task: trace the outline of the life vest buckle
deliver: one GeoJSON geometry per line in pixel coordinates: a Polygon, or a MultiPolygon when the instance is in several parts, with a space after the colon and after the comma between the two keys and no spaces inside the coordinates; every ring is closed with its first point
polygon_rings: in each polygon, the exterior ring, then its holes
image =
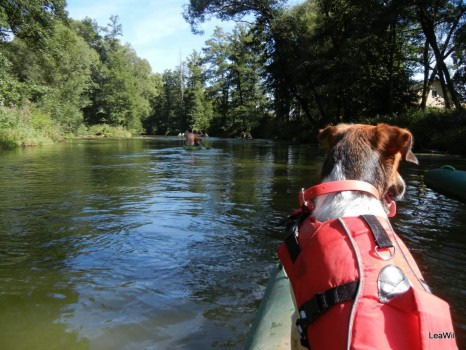
{"type": "Polygon", "coordinates": [[[310,349],[309,340],[308,342],[307,333],[307,329],[308,323],[306,318],[299,318],[296,320],[296,324],[300,339],[300,342],[303,347],[310,349]]]}
{"type": "Polygon", "coordinates": [[[329,306],[326,299],[326,295],[323,293],[319,293],[312,298],[302,306],[306,308],[300,311],[300,316],[302,321],[306,326],[312,323],[329,308],[329,306]]]}
{"type": "Polygon", "coordinates": [[[301,344],[304,346],[309,348],[309,342],[307,338],[307,327],[314,322],[331,307],[339,303],[355,299],[359,284],[359,280],[349,282],[332,288],[321,293],[316,294],[299,308],[299,317],[296,321],[296,325],[301,338],[301,344]]]}

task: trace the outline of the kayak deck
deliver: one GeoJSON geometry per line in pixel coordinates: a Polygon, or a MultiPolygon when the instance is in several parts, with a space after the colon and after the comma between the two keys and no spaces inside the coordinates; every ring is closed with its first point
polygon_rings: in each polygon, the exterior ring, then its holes
{"type": "Polygon", "coordinates": [[[295,309],[291,296],[289,280],[284,271],[283,267],[279,264],[272,272],[263,298],[256,316],[246,340],[245,349],[250,350],[258,350],[262,349],[267,350],[274,350],[291,349],[291,336],[292,316],[295,309]]]}

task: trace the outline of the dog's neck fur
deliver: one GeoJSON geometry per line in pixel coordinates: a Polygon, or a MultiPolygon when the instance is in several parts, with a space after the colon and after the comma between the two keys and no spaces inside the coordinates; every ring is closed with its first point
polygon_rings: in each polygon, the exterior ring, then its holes
{"type": "MultiPolygon", "coordinates": [[[[319,221],[325,221],[335,219],[340,217],[366,215],[374,215],[383,217],[387,217],[387,214],[381,201],[374,197],[373,196],[356,191],[345,191],[333,194],[323,195],[316,198],[315,208],[312,215],[319,221]]],[[[323,184],[325,182],[346,180],[344,168],[341,162],[336,162],[330,174],[322,179],[323,184]]]]}

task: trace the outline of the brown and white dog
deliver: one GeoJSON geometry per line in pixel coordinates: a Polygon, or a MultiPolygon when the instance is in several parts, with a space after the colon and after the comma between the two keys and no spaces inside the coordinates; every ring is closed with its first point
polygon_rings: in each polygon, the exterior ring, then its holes
{"type": "MultiPolygon", "coordinates": [[[[448,304],[432,294],[424,281],[421,273],[409,251],[393,230],[387,218],[394,208],[392,200],[400,199],[406,191],[406,185],[398,171],[401,160],[419,164],[412,151],[413,135],[406,129],[388,125],[339,124],[321,129],[318,136],[319,144],[328,151],[322,169],[320,184],[303,191],[300,195],[301,208],[292,213],[287,231],[288,236],[279,248],[278,256],[289,278],[296,310],[291,343],[293,348],[301,348],[300,343],[313,349],[381,349],[385,350],[402,349],[433,349],[429,334],[448,330],[450,336],[454,333],[448,304]]],[[[455,339],[445,339],[442,343],[438,342],[435,349],[456,349],[455,339]]]]}
{"type": "MultiPolygon", "coordinates": [[[[398,171],[399,164],[401,160],[418,164],[418,160],[412,151],[413,139],[412,135],[408,130],[385,124],[379,124],[375,126],[359,124],[340,124],[336,126],[329,126],[321,130],[318,137],[321,146],[326,149],[328,153],[323,165],[321,182],[348,180],[358,180],[370,183],[377,189],[383,198],[400,199],[404,194],[406,186],[398,171]]],[[[345,216],[356,216],[366,214],[370,214],[378,216],[387,216],[388,207],[386,201],[382,202],[370,195],[361,192],[345,191],[335,194],[330,194],[318,197],[313,215],[320,221],[324,221],[345,216]]]]}
{"type": "MultiPolygon", "coordinates": [[[[402,198],[406,189],[406,184],[398,172],[400,161],[404,160],[418,164],[418,160],[412,151],[413,141],[413,136],[408,130],[385,124],[372,125],[354,124],[340,124],[335,126],[329,126],[319,131],[318,138],[321,147],[327,151],[321,173],[321,183],[349,180],[357,180],[366,182],[373,185],[379,193],[382,201],[370,194],[357,191],[345,191],[323,195],[316,197],[312,216],[322,222],[343,217],[353,217],[363,215],[373,215],[386,218],[389,211],[388,203],[402,198]]],[[[306,349],[300,345],[299,337],[295,327],[292,326],[291,349],[306,349]]],[[[298,316],[297,311],[293,316],[293,326],[298,316]]]]}

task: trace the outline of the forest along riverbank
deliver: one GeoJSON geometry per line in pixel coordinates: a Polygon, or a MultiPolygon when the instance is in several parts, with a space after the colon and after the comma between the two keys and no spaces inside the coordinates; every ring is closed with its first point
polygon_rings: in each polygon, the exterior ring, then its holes
{"type": "MultiPolygon", "coordinates": [[[[67,349],[147,348],[218,349],[241,349],[262,297],[269,274],[276,262],[275,252],[284,236],[282,228],[274,226],[297,206],[296,195],[299,189],[317,183],[322,154],[315,147],[258,140],[208,139],[210,150],[188,151],[181,148],[183,141],[176,137],[131,139],[80,139],[32,148],[23,148],[0,152],[0,291],[0,349],[49,349],[58,344],[67,349]]],[[[466,310],[462,299],[466,289],[464,252],[466,248],[466,206],[461,203],[434,192],[423,184],[424,171],[447,163],[461,170],[466,158],[420,154],[420,165],[403,164],[401,172],[408,185],[406,199],[398,203],[398,214],[393,221],[396,230],[408,245],[433,291],[451,304],[460,349],[465,346],[466,310]]]]}

